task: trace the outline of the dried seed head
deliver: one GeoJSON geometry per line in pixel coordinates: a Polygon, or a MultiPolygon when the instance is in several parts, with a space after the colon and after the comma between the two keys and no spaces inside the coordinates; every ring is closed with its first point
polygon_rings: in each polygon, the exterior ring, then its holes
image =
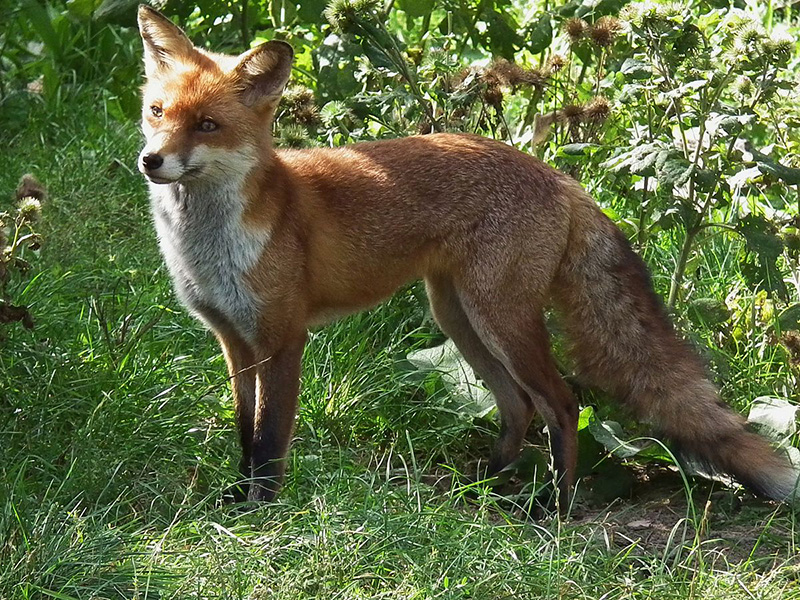
{"type": "Polygon", "coordinates": [[[314,98],[313,91],[306,87],[293,85],[286,89],[281,99],[281,103],[292,109],[314,104],[314,98]]]}
{"type": "Polygon", "coordinates": [[[794,331],[787,331],[780,338],[781,344],[785,347],[789,354],[789,360],[794,365],[800,364],[800,332],[794,331]]]}
{"type": "Polygon", "coordinates": [[[504,96],[501,87],[495,84],[488,84],[483,92],[483,98],[485,102],[497,110],[501,110],[504,96]]]}
{"type": "Polygon", "coordinates": [[[27,197],[31,197],[43,202],[47,199],[47,192],[44,186],[31,174],[24,174],[21,178],[17,188],[15,192],[15,196],[17,200],[27,197]]]}
{"type": "Polygon", "coordinates": [[[565,21],[562,28],[569,38],[571,43],[577,43],[586,33],[589,27],[588,23],[581,18],[573,17],[565,21]]]}
{"type": "Polygon", "coordinates": [[[288,88],[280,102],[285,108],[289,116],[295,121],[304,125],[317,125],[320,121],[319,111],[314,101],[314,97],[313,93],[310,89],[299,86],[295,86],[288,88]]]}
{"type": "Polygon", "coordinates": [[[429,134],[433,132],[433,128],[431,123],[427,120],[423,120],[418,123],[417,128],[417,133],[420,135],[425,135],[429,134]]]}
{"type": "Polygon", "coordinates": [[[557,54],[552,54],[548,60],[547,64],[547,68],[550,73],[555,73],[559,71],[564,67],[566,63],[566,59],[561,55],[557,54]]]}
{"type": "Polygon", "coordinates": [[[601,48],[607,48],[613,45],[618,35],[622,29],[622,24],[620,20],[614,17],[608,16],[604,16],[597,20],[589,29],[588,36],[595,45],[601,48]]]}
{"type": "Polygon", "coordinates": [[[497,84],[503,86],[515,87],[525,85],[536,87],[540,87],[544,85],[548,76],[538,69],[526,69],[504,59],[499,59],[491,64],[483,73],[482,78],[487,85],[497,84]]]}
{"type": "Polygon", "coordinates": [[[783,240],[788,252],[790,256],[796,257],[796,256],[800,255],[800,236],[795,233],[789,233],[784,236],[783,240]]]}
{"type": "Polygon", "coordinates": [[[587,122],[598,123],[603,123],[609,116],[611,112],[611,107],[609,102],[604,96],[597,96],[590,101],[584,108],[584,117],[587,122]]]}
{"type": "Polygon", "coordinates": [[[582,121],[585,115],[585,110],[584,106],[575,104],[570,104],[565,106],[558,112],[559,120],[563,122],[567,122],[571,125],[576,125],[582,121]]]}

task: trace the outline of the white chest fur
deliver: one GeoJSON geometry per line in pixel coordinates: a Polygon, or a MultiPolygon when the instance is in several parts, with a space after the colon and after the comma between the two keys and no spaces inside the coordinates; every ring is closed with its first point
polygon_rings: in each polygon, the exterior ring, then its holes
{"type": "Polygon", "coordinates": [[[244,200],[240,193],[240,186],[232,182],[223,186],[218,185],[195,189],[179,184],[162,185],[150,184],[151,205],[161,250],[170,273],[178,296],[183,303],[208,324],[202,313],[210,309],[225,317],[246,340],[253,340],[257,330],[258,301],[246,279],[246,274],[254,267],[269,241],[268,230],[250,230],[242,221],[244,200]]]}

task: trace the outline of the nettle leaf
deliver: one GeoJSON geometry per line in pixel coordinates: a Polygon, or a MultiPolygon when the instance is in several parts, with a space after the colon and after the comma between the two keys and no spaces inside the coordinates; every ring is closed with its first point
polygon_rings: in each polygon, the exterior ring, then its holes
{"type": "Polygon", "coordinates": [[[698,298],[689,303],[689,311],[691,316],[696,320],[709,326],[717,325],[726,322],[730,319],[730,313],[724,302],[716,298],[698,298]]]}
{"type": "Polygon", "coordinates": [[[797,420],[800,407],[784,399],[764,396],[755,399],[752,404],[747,418],[747,422],[757,427],[762,434],[778,442],[784,442],[797,432],[797,420]]]}
{"type": "Polygon", "coordinates": [[[435,4],[434,0],[397,0],[396,7],[403,11],[408,15],[412,17],[420,17],[431,13],[435,4]]]}
{"type": "Polygon", "coordinates": [[[771,223],[761,216],[751,214],[742,218],[736,226],[737,231],[745,238],[748,247],[753,253],[755,257],[755,262],[750,256],[741,263],[742,272],[748,282],[757,289],[778,293],[784,299],[788,299],[788,292],[778,265],[778,260],[783,250],[783,241],[775,232],[771,223]]]}
{"type": "Polygon", "coordinates": [[[560,156],[580,157],[589,156],[599,147],[599,145],[590,143],[574,143],[562,146],[558,148],[557,153],[560,156]]]}
{"type": "Polygon", "coordinates": [[[533,54],[539,54],[548,48],[552,42],[553,32],[552,25],[549,13],[544,13],[536,23],[529,27],[526,33],[527,41],[527,49],[533,54]]]}
{"type": "Polygon", "coordinates": [[[735,143],[734,147],[741,152],[743,161],[748,162],[755,162],[758,167],[763,173],[771,175],[781,180],[788,185],[796,185],[800,184],[800,168],[787,167],[771,157],[756,150],[749,141],[740,138],[735,143]]]}
{"type": "Polygon", "coordinates": [[[514,476],[526,483],[545,484],[549,481],[550,466],[548,457],[541,451],[534,447],[530,446],[523,449],[518,458],[504,468],[492,478],[492,485],[498,485],[506,483],[514,476]]]}
{"type": "Polygon", "coordinates": [[[669,150],[669,146],[663,141],[657,140],[652,142],[638,145],[622,152],[604,162],[601,166],[609,169],[615,172],[626,171],[633,174],[646,175],[650,175],[654,174],[653,168],[660,154],[669,150]]]}
{"type": "Polygon", "coordinates": [[[483,386],[472,368],[462,356],[451,339],[443,344],[435,347],[412,352],[407,355],[407,360],[414,368],[423,373],[438,373],[445,388],[456,405],[455,410],[474,418],[483,418],[493,410],[495,405],[491,393],[483,386]]]}
{"type": "Polygon", "coordinates": [[[691,177],[694,171],[694,166],[686,158],[673,151],[660,153],[656,160],[656,174],[659,184],[669,187],[678,187],[686,183],[691,177]]]}
{"type": "Polygon", "coordinates": [[[490,42],[490,46],[493,52],[500,55],[509,60],[513,60],[515,51],[522,46],[524,39],[517,33],[518,25],[510,14],[496,10],[486,9],[483,13],[483,17],[487,25],[487,31],[490,42]]]}
{"type": "Polygon", "coordinates": [[[612,421],[602,421],[596,419],[590,419],[588,427],[594,438],[608,450],[608,452],[619,458],[630,458],[638,454],[641,450],[641,448],[628,442],[623,438],[624,434],[621,426],[618,422],[612,421]]]}
{"type": "Polygon", "coordinates": [[[795,331],[800,330],[800,304],[794,304],[781,312],[777,319],[781,331],[795,331]]]}
{"type": "Polygon", "coordinates": [[[624,75],[627,80],[641,80],[650,78],[652,76],[653,72],[650,64],[641,60],[633,58],[627,58],[622,64],[619,71],[624,75]]]}

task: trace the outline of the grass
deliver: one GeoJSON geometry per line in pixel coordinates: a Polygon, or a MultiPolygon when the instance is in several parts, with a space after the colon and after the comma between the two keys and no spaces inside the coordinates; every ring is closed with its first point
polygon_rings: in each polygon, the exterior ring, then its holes
{"type": "MultiPolygon", "coordinates": [[[[305,359],[301,406],[287,484],[278,502],[247,513],[219,503],[223,490],[236,478],[237,444],[224,365],[214,341],[176,302],[156,248],[143,182],[133,169],[140,138],[135,123],[115,122],[86,90],[47,110],[31,99],[24,131],[9,121],[0,157],[0,191],[9,196],[22,172],[34,171],[51,191],[43,223],[45,244],[33,278],[14,282],[16,298],[30,305],[38,324],[32,332],[9,326],[0,345],[0,599],[167,599],[550,598],[759,599],[799,597],[795,521],[786,509],[698,481],[688,491],[669,473],[636,486],[636,500],[599,501],[587,493],[571,519],[529,519],[521,508],[481,487],[464,488],[451,473],[470,470],[488,450],[497,426],[449,411],[441,391],[408,379],[396,365],[408,351],[440,341],[416,286],[408,287],[384,306],[313,333],[305,359]]],[[[726,397],[742,408],[756,395],[777,390],[788,381],[781,359],[751,323],[735,348],[711,353],[726,397]]],[[[705,244],[697,287],[707,294],[725,295],[718,268],[734,263],[739,246],[720,236],[705,244]]],[[[663,236],[648,246],[647,255],[661,287],[675,254],[670,238],[663,236]]],[[[714,347],[714,329],[693,327],[693,335],[714,347]]]]}

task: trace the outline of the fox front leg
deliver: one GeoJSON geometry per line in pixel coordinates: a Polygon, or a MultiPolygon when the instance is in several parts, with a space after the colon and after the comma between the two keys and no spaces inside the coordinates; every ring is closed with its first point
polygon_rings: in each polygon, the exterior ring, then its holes
{"type": "Polygon", "coordinates": [[[305,332],[285,344],[277,351],[262,361],[258,361],[254,426],[251,450],[252,479],[247,500],[256,501],[271,501],[280,489],[286,466],[286,456],[289,449],[296,414],[301,370],[301,360],[306,337],[305,332]]]}

